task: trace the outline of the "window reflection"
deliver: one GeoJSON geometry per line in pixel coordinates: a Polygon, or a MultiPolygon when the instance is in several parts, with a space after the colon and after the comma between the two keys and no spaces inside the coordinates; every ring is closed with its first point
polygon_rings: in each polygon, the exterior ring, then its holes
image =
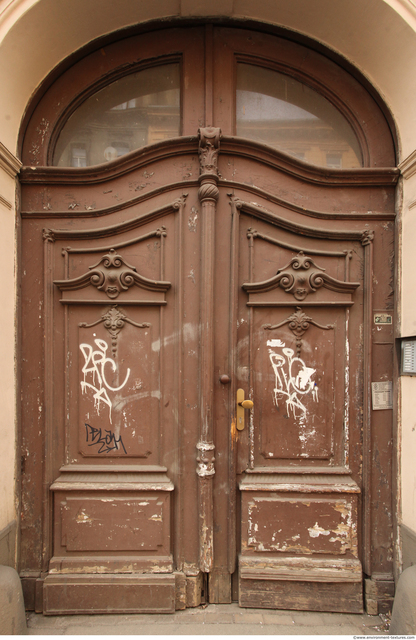
{"type": "Polygon", "coordinates": [[[352,128],[343,115],[325,98],[313,89],[290,77],[275,71],[239,62],[237,66],[236,134],[240,136],[263,142],[306,162],[316,165],[331,168],[356,168],[362,166],[362,155],[358,141],[352,128]]]}
{"type": "Polygon", "coordinates": [[[146,69],[117,80],[88,98],[70,117],[62,129],[55,148],[53,166],[82,167],[100,164],[113,160],[131,151],[155,142],[180,135],[180,79],[179,64],[174,63],[146,69]]]}

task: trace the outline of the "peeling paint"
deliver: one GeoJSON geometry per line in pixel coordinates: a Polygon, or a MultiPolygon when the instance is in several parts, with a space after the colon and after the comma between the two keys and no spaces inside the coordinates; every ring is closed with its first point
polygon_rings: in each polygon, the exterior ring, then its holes
{"type": "Polygon", "coordinates": [[[195,207],[192,207],[190,215],[188,219],[188,227],[190,231],[195,233],[197,229],[198,211],[195,207]]]}
{"type": "Polygon", "coordinates": [[[318,537],[321,535],[327,536],[330,535],[330,531],[324,529],[318,525],[317,521],[314,526],[309,528],[308,527],[309,536],[312,537],[318,537]]]}
{"type": "Polygon", "coordinates": [[[76,521],[78,523],[91,523],[92,521],[92,519],[86,514],[84,510],[82,510],[77,514],[76,521]]]}

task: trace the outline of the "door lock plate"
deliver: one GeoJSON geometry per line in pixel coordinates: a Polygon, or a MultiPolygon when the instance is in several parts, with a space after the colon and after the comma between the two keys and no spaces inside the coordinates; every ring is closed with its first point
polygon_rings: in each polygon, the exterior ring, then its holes
{"type": "Polygon", "coordinates": [[[250,400],[244,400],[245,393],[243,389],[237,389],[237,415],[236,426],[237,430],[242,431],[245,425],[244,423],[245,419],[245,409],[251,409],[255,404],[250,400]]]}

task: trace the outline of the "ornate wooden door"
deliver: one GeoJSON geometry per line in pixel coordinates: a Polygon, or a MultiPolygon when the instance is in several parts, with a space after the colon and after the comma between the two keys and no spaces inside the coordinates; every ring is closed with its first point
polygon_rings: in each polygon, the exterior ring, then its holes
{"type": "Polygon", "coordinates": [[[240,602],[242,606],[347,611],[363,610],[363,577],[376,580],[389,575],[390,485],[385,472],[371,466],[374,456],[390,467],[391,411],[373,411],[370,382],[392,380],[391,286],[392,263],[384,260],[393,238],[395,170],[387,125],[377,105],[358,82],[322,56],[272,35],[208,26],[131,37],[86,56],[59,77],[34,108],[24,137],[22,182],[22,421],[23,455],[22,578],[29,605],[48,614],[92,612],[167,612],[205,602],[240,602]],[[372,114],[371,123],[354,129],[362,147],[362,166],[344,171],[308,164],[291,153],[248,138],[264,134],[264,121],[244,118],[253,106],[247,102],[239,125],[238,110],[254,68],[288,72],[289,59],[294,76],[316,88],[330,72],[333,91],[339,91],[338,104],[350,97],[352,116],[372,114]],[[75,110],[95,97],[104,100],[107,138],[96,115],[76,131],[83,112],[75,110]],[[147,95],[163,95],[157,106],[148,98],[130,99],[128,80],[134,72],[151,83],[147,95]],[[148,145],[143,147],[144,124],[132,125],[134,115],[146,119],[148,145]],[[78,166],[101,153],[109,163],[78,166]],[[156,66],[168,83],[160,89],[156,66]],[[138,147],[125,156],[129,139],[138,147]],[[182,94],[175,112],[175,86],[182,94]]]}

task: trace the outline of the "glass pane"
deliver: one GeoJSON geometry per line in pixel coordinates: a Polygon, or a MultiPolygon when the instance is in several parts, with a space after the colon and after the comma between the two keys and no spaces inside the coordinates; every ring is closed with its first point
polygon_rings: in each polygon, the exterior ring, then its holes
{"type": "Polygon", "coordinates": [[[290,77],[272,70],[241,63],[237,67],[237,135],[263,142],[311,164],[333,168],[356,168],[362,166],[362,155],[358,141],[352,128],[343,115],[325,98],[313,89],[290,77]]]}
{"type": "Polygon", "coordinates": [[[179,64],[168,64],[147,69],[124,77],[112,83],[88,98],[70,117],[62,129],[55,148],[53,166],[74,167],[82,167],[100,164],[112,160],[140,147],[180,135],[180,77],[179,64]]]}

